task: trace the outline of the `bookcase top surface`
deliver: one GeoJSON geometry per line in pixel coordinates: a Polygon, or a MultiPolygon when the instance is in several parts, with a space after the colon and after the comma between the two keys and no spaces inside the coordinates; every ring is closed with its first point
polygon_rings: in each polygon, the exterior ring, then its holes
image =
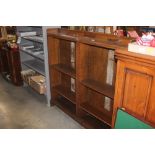
{"type": "Polygon", "coordinates": [[[129,42],[131,42],[132,38],[120,37],[110,34],[106,34],[95,32],[90,32],[74,30],[60,29],[48,29],[47,32],[48,36],[51,36],[60,39],[68,40],[73,41],[78,41],[78,42],[90,45],[102,47],[107,48],[113,49],[122,48],[127,48],[129,42]]]}

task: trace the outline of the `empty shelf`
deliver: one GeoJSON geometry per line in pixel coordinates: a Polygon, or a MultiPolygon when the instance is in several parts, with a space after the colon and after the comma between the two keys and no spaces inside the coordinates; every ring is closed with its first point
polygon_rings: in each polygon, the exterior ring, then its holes
{"type": "Polygon", "coordinates": [[[79,106],[85,111],[94,116],[103,122],[110,126],[111,126],[111,124],[112,118],[108,116],[110,115],[106,115],[106,113],[104,113],[96,109],[90,105],[88,104],[90,103],[85,102],[87,103],[81,103],[83,104],[79,106]]]}
{"type": "Polygon", "coordinates": [[[63,86],[59,85],[60,86],[56,86],[52,88],[53,90],[59,94],[73,103],[76,104],[76,100],[75,93],[72,92],[64,88],[63,86]]]}
{"type": "Polygon", "coordinates": [[[108,97],[112,99],[114,98],[114,87],[110,85],[106,84],[102,84],[94,80],[90,79],[85,79],[87,80],[83,80],[81,83],[87,87],[92,89],[108,97]]]}
{"type": "Polygon", "coordinates": [[[74,78],[75,78],[75,69],[72,68],[64,65],[65,64],[54,64],[56,65],[52,65],[52,69],[53,68],[65,74],[69,75],[74,78]]]}

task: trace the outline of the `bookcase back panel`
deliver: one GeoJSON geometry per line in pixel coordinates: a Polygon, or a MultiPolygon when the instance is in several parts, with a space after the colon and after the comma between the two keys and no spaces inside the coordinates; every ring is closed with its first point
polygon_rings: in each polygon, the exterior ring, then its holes
{"type": "Polygon", "coordinates": [[[60,40],[59,45],[60,43],[59,49],[60,47],[59,51],[60,49],[59,53],[60,51],[59,56],[59,61],[61,64],[70,65],[70,59],[71,55],[70,57],[71,53],[71,42],[70,41],[60,40]]]}
{"type": "Polygon", "coordinates": [[[48,36],[48,55],[49,59],[48,57],[49,65],[56,64],[58,64],[59,58],[58,60],[59,56],[59,40],[55,38],[51,37],[48,36]]]}

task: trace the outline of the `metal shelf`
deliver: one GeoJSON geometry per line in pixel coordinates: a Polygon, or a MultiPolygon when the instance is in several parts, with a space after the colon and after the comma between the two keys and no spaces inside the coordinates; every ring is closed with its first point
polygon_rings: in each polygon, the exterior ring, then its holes
{"type": "Polygon", "coordinates": [[[28,67],[43,75],[45,76],[45,74],[44,63],[38,60],[29,60],[21,62],[28,67]]]}
{"type": "Polygon", "coordinates": [[[22,38],[33,41],[41,43],[43,43],[43,37],[41,36],[24,36],[26,37],[22,37],[22,38]]]}
{"type": "Polygon", "coordinates": [[[45,55],[41,54],[36,55],[32,53],[34,52],[30,52],[26,50],[20,49],[20,51],[29,55],[42,61],[44,61],[44,56],[45,55]]]}

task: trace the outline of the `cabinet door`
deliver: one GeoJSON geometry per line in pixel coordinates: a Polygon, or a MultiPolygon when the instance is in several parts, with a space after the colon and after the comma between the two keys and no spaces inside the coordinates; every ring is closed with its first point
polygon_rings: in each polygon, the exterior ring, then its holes
{"type": "Polygon", "coordinates": [[[151,123],[155,123],[155,104],[153,100],[154,100],[155,96],[155,80],[154,82],[155,74],[155,69],[146,67],[139,65],[131,63],[119,62],[118,63],[117,70],[118,68],[117,75],[116,87],[115,98],[115,102],[117,106],[118,107],[122,108],[135,116],[151,123]]]}

